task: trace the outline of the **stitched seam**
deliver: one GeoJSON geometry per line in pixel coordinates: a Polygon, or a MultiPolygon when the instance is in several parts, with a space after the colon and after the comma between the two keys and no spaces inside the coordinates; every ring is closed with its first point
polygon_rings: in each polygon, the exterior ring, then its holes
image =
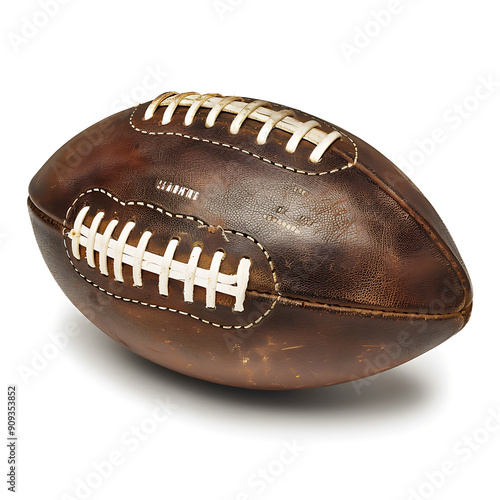
{"type": "Polygon", "coordinates": [[[409,214],[430,237],[450,264],[463,289],[464,298],[461,309],[462,310],[468,305],[465,304],[466,294],[466,282],[457,268],[457,263],[454,255],[431,228],[427,220],[419,214],[403,196],[398,193],[373,171],[362,164],[362,169],[357,168],[362,171],[367,177],[373,180],[374,179],[362,170],[364,169],[369,170],[376,178],[379,182],[377,183],[380,189],[381,188],[380,183],[381,184],[390,190],[389,195],[403,210],[409,214]],[[406,206],[402,206],[404,202],[406,206]]]}
{"type": "MultiPolygon", "coordinates": [[[[349,141],[350,141],[354,148],[355,153],[353,163],[352,161],[351,166],[355,164],[356,164],[358,157],[358,147],[356,142],[350,137],[345,133],[327,122],[324,120],[311,115],[303,111],[299,112],[311,119],[321,122],[326,126],[331,128],[339,133],[349,141]]],[[[279,105],[283,108],[285,106],[279,105]]]]}
{"type": "Polygon", "coordinates": [[[49,224],[54,226],[58,229],[60,230],[62,226],[61,223],[53,219],[38,208],[31,199],[32,198],[28,197],[28,208],[34,212],[37,216],[49,224]]]}
{"type": "Polygon", "coordinates": [[[259,160],[290,171],[304,175],[311,176],[319,176],[333,173],[350,168],[357,162],[358,154],[358,150],[356,144],[351,139],[341,132],[337,131],[351,141],[355,149],[355,157],[353,161],[342,167],[333,169],[328,171],[318,172],[310,172],[293,168],[273,161],[244,149],[238,147],[230,144],[215,141],[177,132],[154,132],[145,130],[138,127],[133,123],[133,118],[138,108],[137,106],[132,113],[129,120],[130,126],[136,131],[148,135],[158,135],[175,136],[213,144],[238,151],[253,157],[259,160]]]}
{"type": "MultiPolygon", "coordinates": [[[[249,293],[257,294],[262,296],[266,296],[273,299],[273,303],[270,310],[266,312],[263,316],[264,317],[273,309],[278,301],[286,305],[286,301],[290,301],[312,306],[323,306],[345,310],[356,310],[366,314],[377,313],[400,315],[405,315],[429,317],[452,316],[460,314],[466,307],[462,308],[460,311],[445,313],[435,313],[415,312],[399,311],[379,309],[371,309],[363,308],[362,305],[337,305],[324,302],[314,301],[303,299],[297,299],[280,295],[279,293],[277,297],[270,296],[265,292],[257,290],[248,290],[249,293]]],[[[51,218],[42,212],[33,204],[35,213],[48,222],[61,229],[61,224],[51,218]]],[[[108,295],[113,296],[114,294],[103,289],[89,280],[76,269],[68,254],[70,262],[77,273],[88,282],[108,295]]],[[[149,307],[157,307],[163,310],[172,310],[161,306],[152,305],[149,307]]],[[[123,300],[132,302],[132,299],[126,299],[118,296],[114,296],[123,300]]],[[[65,241],[64,242],[66,253],[68,253],[65,241]]],[[[67,228],[63,227],[63,233],[67,228]]],[[[29,198],[29,203],[33,203],[29,198]]],[[[236,327],[239,328],[246,328],[244,327],[236,327]]]]}
{"type": "Polygon", "coordinates": [[[71,265],[80,276],[99,290],[106,294],[115,298],[126,302],[130,302],[161,310],[166,310],[188,316],[207,324],[224,329],[247,329],[252,327],[261,322],[274,308],[280,296],[278,280],[274,264],[267,250],[254,238],[239,231],[223,229],[224,233],[230,233],[244,237],[256,244],[258,248],[262,251],[270,267],[274,283],[274,287],[277,294],[272,303],[269,309],[256,320],[247,325],[221,325],[183,311],[133,299],[123,297],[110,292],[96,284],[79,271],[73,261],[69,253],[64,232],[67,228],[67,220],[71,211],[80,198],[88,194],[95,192],[99,192],[106,195],[114,201],[123,206],[130,206],[132,205],[143,206],[159,212],[172,218],[180,218],[194,221],[205,227],[209,227],[209,225],[200,219],[188,215],[178,214],[173,214],[158,206],[151,203],[147,203],[140,201],[133,201],[123,202],[107,190],[100,188],[92,188],[83,192],[76,198],[68,209],[63,224],[63,241],[66,253],[71,265]]]}
{"type": "MultiPolygon", "coordinates": [[[[431,318],[438,318],[447,316],[452,317],[460,315],[465,308],[465,307],[458,311],[435,313],[419,312],[403,311],[379,309],[364,308],[362,304],[346,305],[335,304],[318,301],[313,301],[306,299],[299,299],[281,295],[279,297],[279,302],[285,305],[288,301],[309,306],[321,306],[348,311],[352,310],[368,314],[385,314],[398,316],[399,315],[404,315],[431,318]]],[[[270,297],[268,293],[255,291],[253,292],[270,297]]]]}
{"type": "MultiPolygon", "coordinates": [[[[351,168],[358,160],[358,146],[355,141],[344,132],[335,127],[330,123],[322,119],[315,116],[309,114],[304,111],[296,110],[300,113],[307,117],[320,122],[323,122],[323,126],[324,125],[331,128],[347,139],[351,143],[354,148],[354,161],[350,164],[351,168]]],[[[278,106],[282,109],[291,109],[282,104],[271,104],[274,106],[278,106]]]]}

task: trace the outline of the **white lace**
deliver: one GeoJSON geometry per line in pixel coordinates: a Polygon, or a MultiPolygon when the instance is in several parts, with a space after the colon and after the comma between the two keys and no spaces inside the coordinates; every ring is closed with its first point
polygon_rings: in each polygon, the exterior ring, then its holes
{"type": "MultiPolygon", "coordinates": [[[[125,246],[130,234],[132,230],[135,226],[135,222],[129,221],[122,230],[118,239],[115,245],[114,266],[114,270],[115,280],[120,282],[124,282],[123,275],[123,268],[122,270],[123,263],[125,246]]],[[[135,256],[135,250],[133,254],[135,256]]]]}
{"type": "Polygon", "coordinates": [[[168,296],[168,282],[172,264],[173,259],[179,240],[176,239],[172,239],[167,246],[162,260],[159,277],[159,292],[161,295],[168,296]]]}
{"type": "Polygon", "coordinates": [[[162,119],[162,125],[169,124],[178,106],[189,106],[185,116],[184,123],[187,127],[192,124],[196,114],[200,108],[211,108],[205,122],[207,128],[213,127],[222,110],[236,115],[230,126],[230,133],[234,135],[238,133],[242,125],[246,119],[253,119],[264,123],[257,137],[257,142],[260,146],[266,143],[270,133],[276,128],[293,134],[286,146],[286,151],[293,154],[302,140],[306,140],[316,146],[310,156],[310,161],[316,164],[320,161],[327,150],[335,141],[341,138],[341,134],[336,131],[328,133],[321,130],[321,126],[317,121],[313,120],[302,122],[296,119],[292,110],[285,110],[277,111],[273,110],[268,102],[259,100],[248,103],[241,97],[224,97],[219,94],[201,94],[193,92],[178,93],[174,92],[167,92],[159,96],[150,103],[144,114],[144,120],[150,120],[159,106],[167,106],[162,119]]]}
{"type": "Polygon", "coordinates": [[[105,212],[98,212],[90,222],[90,226],[84,225],[90,206],[85,206],[77,213],[73,229],[68,233],[71,240],[71,250],[75,259],[81,260],[80,246],[86,248],[86,259],[89,267],[96,268],[95,252],[99,252],[99,272],[108,277],[108,258],[113,259],[114,280],[123,282],[123,265],[132,266],[133,286],[142,287],[142,271],[146,271],[159,275],[158,290],[160,295],[167,296],[169,279],[180,281],[184,283],[183,297],[185,302],[192,303],[194,299],[194,286],[206,288],[206,308],[216,308],[216,292],[235,297],[234,312],[244,312],[244,302],[249,279],[251,260],[245,257],[241,258],[235,275],[228,275],[220,272],[220,268],[225,255],[223,250],[214,252],[209,269],[199,268],[198,264],[202,253],[202,246],[193,247],[187,264],[173,259],[179,243],[177,238],[170,239],[163,256],[147,251],[147,246],[153,234],[149,231],[143,232],[136,247],[127,243],[129,237],[136,224],[131,221],[127,222],[115,240],[112,235],[119,222],[116,218],[110,221],[102,234],[99,231],[105,212]]]}

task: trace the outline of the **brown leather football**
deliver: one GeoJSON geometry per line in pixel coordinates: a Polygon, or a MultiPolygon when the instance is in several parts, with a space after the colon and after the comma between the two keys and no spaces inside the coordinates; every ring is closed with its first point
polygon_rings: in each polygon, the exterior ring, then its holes
{"type": "Polygon", "coordinates": [[[28,204],[35,234],[44,258],[58,284],[78,309],[105,333],[139,355],[178,372],[217,383],[256,389],[288,389],[324,386],[355,380],[397,366],[431,349],[458,332],[469,320],[473,296],[468,274],[451,236],[430,203],[401,171],[368,144],[332,124],[278,104],[244,98],[169,92],[152,101],[105,119],[73,138],[47,161],[30,183],[28,204]]]}

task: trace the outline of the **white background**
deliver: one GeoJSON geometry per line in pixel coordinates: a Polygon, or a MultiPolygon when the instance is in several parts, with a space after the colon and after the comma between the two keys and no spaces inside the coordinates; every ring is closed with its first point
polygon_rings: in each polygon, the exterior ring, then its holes
{"type": "MultiPolygon", "coordinates": [[[[493,424],[493,414],[499,415],[498,240],[500,72],[500,10],[493,0],[462,2],[455,0],[276,1],[246,0],[198,1],[56,1],[48,18],[37,0],[2,2],[2,99],[1,126],[3,175],[0,219],[2,279],[2,397],[5,402],[7,383],[18,385],[18,499],[128,498],[233,500],[250,499],[499,499],[500,423],[493,424]],[[361,387],[351,384],[321,389],[278,393],[256,392],[213,385],[178,375],[135,356],[100,332],[70,304],[51,277],[36,247],[25,205],[29,180],[55,150],[78,132],[115,111],[152,98],[166,90],[208,92],[255,97],[283,103],[327,119],[366,140],[403,168],[432,202],[452,233],[470,272],[475,290],[475,306],[470,324],[454,338],[416,360],[378,376],[361,387]],[[168,400],[177,408],[159,424],[158,400],[168,400]],[[95,465],[120,454],[121,463],[97,475],[95,465]],[[132,432],[142,426],[144,441],[132,441],[132,432]],[[300,449],[295,456],[283,453],[287,443],[300,449]],[[67,344],[55,350],[54,337],[67,344]],[[90,480],[90,491],[80,485],[90,480]]],[[[7,448],[2,445],[1,470],[6,472],[7,448]]],[[[2,435],[6,434],[5,407],[2,402],[2,435]]]]}

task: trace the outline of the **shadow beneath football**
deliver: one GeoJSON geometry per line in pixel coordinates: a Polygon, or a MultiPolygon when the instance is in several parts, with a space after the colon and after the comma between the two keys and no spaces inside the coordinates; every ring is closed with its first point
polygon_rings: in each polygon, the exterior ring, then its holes
{"type": "Polygon", "coordinates": [[[312,419],[317,424],[331,425],[333,416],[363,421],[391,417],[398,418],[407,413],[412,413],[433,404],[440,390],[435,381],[444,379],[436,373],[437,367],[433,360],[421,359],[365,379],[338,385],[314,389],[301,389],[285,391],[268,391],[244,389],[220,385],[192,378],[167,369],[138,356],[109,338],[75,311],[70,317],[82,326],[82,331],[75,343],[72,353],[84,369],[86,363],[97,379],[111,379],[112,384],[121,386],[120,392],[129,391],[131,398],[148,402],[164,396],[182,408],[182,412],[194,415],[203,415],[203,419],[229,421],[237,414],[239,424],[267,425],[275,419],[280,427],[300,424],[306,419],[310,424],[312,419]]]}

